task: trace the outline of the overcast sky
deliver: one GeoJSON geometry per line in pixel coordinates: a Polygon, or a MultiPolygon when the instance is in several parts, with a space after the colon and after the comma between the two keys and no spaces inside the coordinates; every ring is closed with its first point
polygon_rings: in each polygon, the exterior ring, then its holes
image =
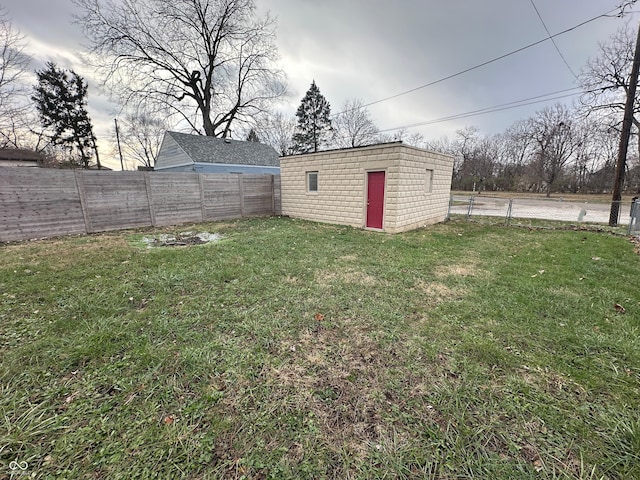
{"type": "MultiPolygon", "coordinates": [[[[269,11],[277,18],[278,46],[282,67],[288,76],[289,95],[280,109],[292,115],[313,79],[336,113],[345,100],[359,98],[368,104],[435,82],[548,37],[535,6],[552,36],[615,9],[623,0],[410,0],[255,0],[261,11],[269,11]]],[[[370,105],[368,110],[379,129],[389,130],[570,89],[576,86],[574,74],[579,74],[588,59],[598,55],[598,42],[606,42],[613,33],[627,23],[635,30],[640,17],[638,13],[628,13],[625,18],[601,17],[554,39],[568,67],[550,40],[503,59],[405,95],[370,105]]],[[[78,27],[71,22],[74,7],[70,0],[0,0],[16,28],[27,37],[36,70],[50,60],[65,68],[72,67],[89,81],[89,111],[101,144],[106,142],[113,124],[114,108],[99,91],[99,82],[82,64],[79,56],[84,41],[78,27]]],[[[499,112],[414,127],[409,132],[419,132],[427,138],[453,137],[456,130],[472,125],[479,127],[483,133],[497,133],[554,101],[499,112]]],[[[104,159],[109,166],[118,167],[119,161],[104,159]]],[[[102,146],[102,156],[106,156],[110,148],[102,146]]],[[[577,97],[558,100],[569,104],[577,97]]]]}

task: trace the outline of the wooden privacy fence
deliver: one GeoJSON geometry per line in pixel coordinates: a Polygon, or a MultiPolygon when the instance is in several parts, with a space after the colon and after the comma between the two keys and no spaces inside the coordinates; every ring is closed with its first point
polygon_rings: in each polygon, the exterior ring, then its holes
{"type": "Polygon", "coordinates": [[[74,234],[91,233],[111,230],[212,221],[250,216],[266,216],[280,213],[280,177],[271,175],[177,173],[143,172],[112,172],[77,170],[61,170],[19,167],[0,167],[0,242],[74,234]]]}

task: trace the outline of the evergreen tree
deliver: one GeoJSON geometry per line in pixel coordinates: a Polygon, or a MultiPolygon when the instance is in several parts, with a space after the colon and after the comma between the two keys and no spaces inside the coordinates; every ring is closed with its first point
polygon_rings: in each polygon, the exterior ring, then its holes
{"type": "Polygon", "coordinates": [[[310,88],[305,95],[296,113],[298,121],[296,132],[293,137],[294,146],[294,150],[300,153],[317,152],[319,148],[326,142],[326,138],[331,130],[330,109],[330,104],[321,93],[314,80],[310,88]]]}
{"type": "Polygon", "coordinates": [[[252,128],[249,133],[247,137],[246,141],[251,142],[260,143],[260,140],[255,130],[252,128]]]}
{"type": "Polygon", "coordinates": [[[95,152],[98,169],[100,164],[91,122],[86,108],[87,102],[87,90],[88,86],[84,79],[72,70],[68,71],[58,69],[53,62],[49,62],[44,70],[36,72],[38,83],[34,88],[34,94],[32,98],[35,103],[43,127],[49,130],[49,135],[53,144],[68,150],[70,154],[79,156],[81,166],[88,168],[92,155],[91,149],[95,152]]]}

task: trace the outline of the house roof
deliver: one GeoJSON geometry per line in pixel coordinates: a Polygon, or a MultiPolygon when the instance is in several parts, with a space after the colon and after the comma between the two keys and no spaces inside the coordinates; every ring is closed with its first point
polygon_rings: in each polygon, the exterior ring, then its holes
{"type": "Polygon", "coordinates": [[[32,161],[43,161],[46,157],[40,153],[31,150],[21,149],[2,148],[0,151],[0,160],[32,161]]]}
{"type": "Polygon", "coordinates": [[[378,147],[384,147],[392,145],[403,146],[415,149],[418,148],[407,144],[400,140],[388,142],[382,142],[363,145],[352,147],[341,147],[328,149],[324,150],[320,150],[316,152],[311,151],[302,153],[295,153],[284,156],[289,157],[311,155],[323,153],[338,152],[345,152],[352,151],[360,149],[364,149],[378,147]]]}
{"type": "Polygon", "coordinates": [[[278,153],[270,146],[255,142],[242,141],[205,136],[180,133],[169,131],[165,133],[171,137],[195,163],[211,163],[219,164],[269,166],[279,167],[278,153]]]}

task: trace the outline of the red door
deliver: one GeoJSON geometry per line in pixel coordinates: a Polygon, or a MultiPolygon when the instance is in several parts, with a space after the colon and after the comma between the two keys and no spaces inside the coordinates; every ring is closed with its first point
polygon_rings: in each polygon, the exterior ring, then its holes
{"type": "Polygon", "coordinates": [[[385,171],[378,171],[376,172],[368,172],[367,207],[366,226],[370,228],[383,229],[384,198],[385,180],[385,171]]]}

